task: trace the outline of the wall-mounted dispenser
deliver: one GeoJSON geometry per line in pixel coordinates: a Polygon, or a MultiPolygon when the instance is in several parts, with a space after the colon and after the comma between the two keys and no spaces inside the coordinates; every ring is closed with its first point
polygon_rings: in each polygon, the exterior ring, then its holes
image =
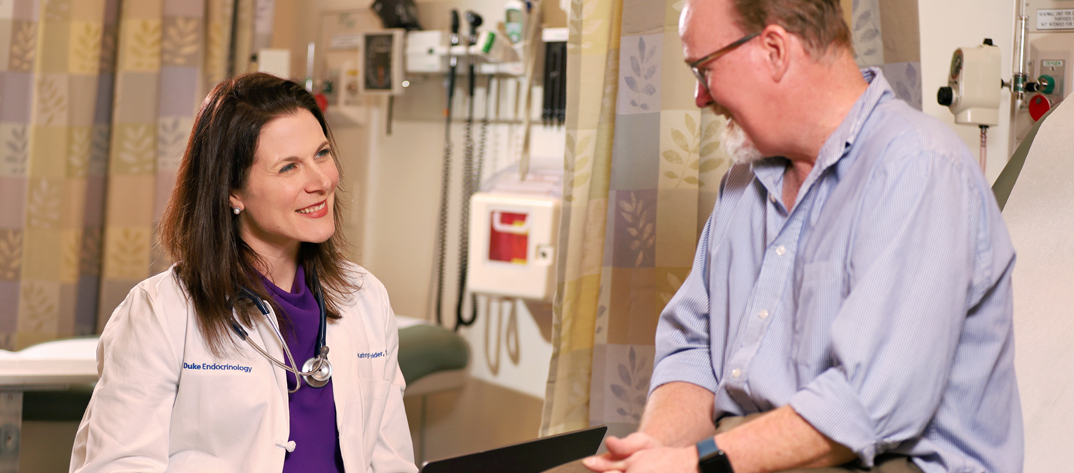
{"type": "Polygon", "coordinates": [[[548,301],[553,297],[555,286],[555,266],[561,203],[560,190],[562,175],[534,171],[522,182],[512,173],[501,180],[501,185],[474,194],[470,202],[470,219],[468,263],[468,289],[475,293],[548,301]]]}

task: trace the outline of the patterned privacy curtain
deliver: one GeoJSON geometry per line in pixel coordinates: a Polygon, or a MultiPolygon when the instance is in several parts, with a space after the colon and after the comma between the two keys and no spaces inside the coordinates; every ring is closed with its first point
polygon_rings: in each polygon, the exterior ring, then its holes
{"type": "MultiPolygon", "coordinates": [[[[553,350],[540,435],[548,435],[606,423],[611,434],[622,435],[635,431],[644,408],[653,362],[655,329],[659,314],[690,270],[701,229],[715,205],[720,180],[730,162],[720,143],[724,120],[696,107],[693,100],[694,78],[684,63],[676,27],[683,0],[573,0],[569,14],[568,115],[565,161],[566,179],[554,313],[553,350]]],[[[921,95],[916,2],[889,0],[843,0],[844,10],[851,22],[859,65],[880,66],[900,98],[921,109],[921,95]]]]}
{"type": "Polygon", "coordinates": [[[0,348],[12,350],[56,338],[95,333],[134,284],[169,264],[155,246],[153,232],[174,181],[174,173],[190,129],[193,114],[208,88],[231,72],[232,38],[252,37],[251,21],[233,21],[235,14],[252,16],[253,0],[0,0],[0,287],[0,348]],[[232,33],[233,24],[246,29],[232,33]]]}
{"type": "Polygon", "coordinates": [[[922,110],[922,94],[920,52],[920,37],[917,2],[900,0],[841,0],[844,12],[851,27],[857,63],[861,67],[880,67],[898,98],[903,100],[918,110],[922,110]]]}
{"type": "Polygon", "coordinates": [[[676,28],[682,0],[574,0],[569,15],[568,109],[565,192],[554,312],[553,349],[541,434],[546,435],[607,423],[611,434],[622,435],[635,430],[643,411],[652,368],[655,327],[660,312],[689,272],[699,234],[714,204],[721,177],[729,163],[719,141],[724,120],[697,108],[693,101],[694,78],[684,63],[676,28]]]}
{"type": "Polygon", "coordinates": [[[156,228],[174,184],[174,177],[190,131],[195,111],[209,89],[232,73],[232,38],[248,38],[238,43],[248,46],[252,38],[253,0],[124,0],[122,9],[113,114],[104,228],[104,241],[99,302],[96,320],[97,329],[103,328],[111,311],[124,299],[129,289],[146,277],[164,270],[171,264],[155,243],[156,228]],[[246,30],[232,34],[233,25],[243,26],[246,30]],[[236,10],[244,21],[234,22],[236,10]]]}

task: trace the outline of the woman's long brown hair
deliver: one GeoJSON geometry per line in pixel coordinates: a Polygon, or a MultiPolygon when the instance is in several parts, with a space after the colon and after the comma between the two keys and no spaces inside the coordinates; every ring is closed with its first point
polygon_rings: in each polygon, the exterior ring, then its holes
{"type": "MultiPolygon", "coordinates": [[[[211,91],[199,109],[177,176],[177,182],[163,215],[158,234],[161,245],[176,264],[175,273],[194,307],[200,329],[213,353],[220,356],[235,338],[231,337],[232,308],[245,326],[253,326],[252,317],[261,315],[254,306],[238,296],[239,289],[245,287],[264,300],[273,301],[258,277],[259,257],[241,238],[239,216],[232,214],[228,196],[246,185],[262,127],[271,120],[306,109],[317,119],[329,142],[337,168],[340,168],[335,141],[313,96],[298,84],[263,73],[251,73],[224,80],[211,91]]],[[[297,261],[304,266],[307,275],[316,274],[322,285],[326,308],[330,318],[339,318],[341,304],[346,297],[359,289],[357,278],[346,269],[346,244],[342,232],[341,198],[337,197],[333,206],[335,233],[324,243],[301,243],[297,261]]],[[[283,327],[290,325],[280,315],[283,327]]]]}

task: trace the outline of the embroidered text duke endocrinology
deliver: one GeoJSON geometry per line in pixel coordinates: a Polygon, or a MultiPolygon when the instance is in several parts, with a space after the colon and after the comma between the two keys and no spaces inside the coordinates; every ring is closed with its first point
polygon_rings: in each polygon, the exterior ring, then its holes
{"type": "Polygon", "coordinates": [[[198,370],[229,370],[242,371],[248,374],[252,369],[252,367],[239,365],[210,363],[187,363],[183,362],[183,369],[198,370]]]}

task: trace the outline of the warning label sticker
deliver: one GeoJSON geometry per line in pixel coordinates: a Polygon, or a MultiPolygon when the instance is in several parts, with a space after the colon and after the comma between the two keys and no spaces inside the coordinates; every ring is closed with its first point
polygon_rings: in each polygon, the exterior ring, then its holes
{"type": "Polygon", "coordinates": [[[1036,26],[1037,30],[1074,29],[1074,9],[1038,9],[1036,26]]]}

